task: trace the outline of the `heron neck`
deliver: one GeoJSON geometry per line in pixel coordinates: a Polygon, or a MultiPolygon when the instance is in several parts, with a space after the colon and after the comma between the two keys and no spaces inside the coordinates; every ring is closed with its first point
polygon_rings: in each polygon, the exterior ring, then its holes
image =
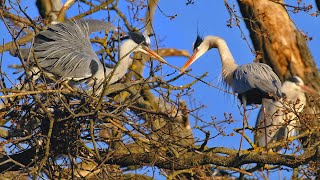
{"type": "Polygon", "coordinates": [[[131,40],[128,40],[122,44],[119,49],[119,56],[120,58],[117,65],[116,65],[114,73],[110,81],[110,84],[114,83],[124,76],[131,65],[133,61],[131,57],[130,59],[130,54],[137,44],[135,43],[131,40]]]}
{"type": "Polygon", "coordinates": [[[214,36],[209,36],[205,39],[208,39],[209,47],[212,48],[216,48],[218,49],[222,64],[222,75],[224,79],[227,83],[229,85],[231,84],[233,72],[237,69],[238,66],[235,61],[230,51],[226,42],[222,38],[214,36]]]}

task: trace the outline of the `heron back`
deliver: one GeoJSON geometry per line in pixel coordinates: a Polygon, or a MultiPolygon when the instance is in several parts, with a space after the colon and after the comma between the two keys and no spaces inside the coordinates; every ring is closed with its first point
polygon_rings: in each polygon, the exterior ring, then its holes
{"type": "Polygon", "coordinates": [[[99,71],[103,72],[103,66],[93,49],[89,37],[90,32],[103,29],[102,27],[105,26],[109,28],[110,23],[106,23],[102,21],[94,20],[75,20],[73,21],[61,23],[50,26],[47,30],[41,32],[35,37],[34,50],[40,66],[44,69],[64,79],[72,79],[76,81],[84,80],[93,76],[99,71]],[[98,25],[100,21],[102,25],[98,25]],[[91,28],[90,25],[94,25],[91,28]]]}
{"type": "Polygon", "coordinates": [[[245,96],[247,101],[247,105],[254,104],[261,104],[262,98],[272,99],[276,99],[276,97],[281,97],[281,82],[278,77],[273,71],[271,67],[266,64],[260,63],[250,63],[252,64],[247,64],[239,66],[234,72],[232,81],[231,85],[234,91],[238,93],[239,100],[242,100],[242,97],[245,96]]]}

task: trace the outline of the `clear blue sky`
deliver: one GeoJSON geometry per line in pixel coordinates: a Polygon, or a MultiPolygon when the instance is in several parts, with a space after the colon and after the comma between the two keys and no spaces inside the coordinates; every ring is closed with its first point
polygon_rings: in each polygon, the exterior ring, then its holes
{"type": "MultiPolygon", "coordinates": [[[[159,2],[159,8],[164,12],[162,13],[157,9],[154,24],[155,32],[161,40],[161,47],[169,47],[181,49],[187,49],[191,53],[192,44],[196,38],[197,26],[201,35],[216,35],[225,39],[228,44],[231,51],[238,64],[250,63],[255,58],[247,44],[242,38],[239,29],[236,27],[230,28],[226,26],[229,16],[223,1],[203,0],[196,0],[193,5],[185,6],[186,0],[175,1],[163,0],[159,2]],[[163,13],[167,15],[172,15],[177,14],[177,17],[172,20],[164,17],[163,13]]],[[[195,101],[197,105],[203,104],[207,107],[198,112],[202,119],[211,121],[211,117],[216,117],[217,121],[224,120],[224,113],[232,113],[235,122],[226,127],[226,132],[232,132],[233,128],[242,126],[242,117],[239,112],[239,103],[237,99],[228,94],[199,82],[194,87],[194,94],[190,97],[184,97],[188,102],[195,101]]],[[[314,58],[319,65],[320,61],[320,53],[319,49],[320,43],[320,23],[319,18],[313,17],[306,13],[302,12],[296,14],[290,14],[292,19],[300,30],[308,33],[308,35],[313,37],[313,40],[308,42],[309,47],[314,58]]],[[[220,77],[221,67],[220,58],[216,50],[211,50],[203,56],[190,67],[194,70],[190,73],[199,76],[208,71],[209,75],[205,80],[213,85],[222,87],[220,81],[220,77]]],[[[240,135],[233,137],[220,137],[216,138],[210,142],[209,146],[220,146],[229,147],[237,149],[239,145],[240,135]]],[[[29,7],[27,12],[33,17],[39,16],[33,1],[22,1],[26,7],[27,3],[29,7]]],[[[181,67],[187,59],[174,57],[166,59],[170,64],[181,67]]],[[[4,53],[4,67],[13,62],[19,62],[4,53]]],[[[254,126],[256,115],[256,111],[249,112],[249,125],[254,126]]],[[[191,78],[186,77],[175,83],[178,85],[182,85],[191,81],[191,78]]],[[[0,36],[1,41],[9,42],[11,39],[5,34],[1,32],[0,36]]],[[[243,22],[242,21],[241,26],[244,31],[247,38],[249,38],[249,34],[243,22]]],[[[236,4],[236,0],[229,0],[230,5],[236,4]]],[[[5,31],[2,21],[0,27],[1,31],[5,31]]],[[[173,70],[169,68],[165,67],[164,72],[173,70]]],[[[7,73],[11,75],[12,71],[7,68],[7,73]]],[[[240,12],[236,5],[237,13],[241,16],[240,12]]],[[[191,118],[191,123],[194,124],[195,120],[191,118]]],[[[251,131],[246,133],[252,137],[251,131]]],[[[217,134],[213,130],[212,135],[217,134]]],[[[307,1],[313,4],[314,1],[307,1]]],[[[157,179],[161,177],[157,176],[157,179]]]]}

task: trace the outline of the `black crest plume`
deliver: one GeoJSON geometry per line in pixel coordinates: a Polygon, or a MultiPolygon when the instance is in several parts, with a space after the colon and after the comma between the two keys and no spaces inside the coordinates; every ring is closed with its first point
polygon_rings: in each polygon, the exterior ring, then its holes
{"type": "Polygon", "coordinates": [[[199,35],[198,22],[197,24],[197,36],[196,40],[193,45],[193,51],[198,47],[199,47],[202,42],[203,42],[203,38],[199,35]]]}

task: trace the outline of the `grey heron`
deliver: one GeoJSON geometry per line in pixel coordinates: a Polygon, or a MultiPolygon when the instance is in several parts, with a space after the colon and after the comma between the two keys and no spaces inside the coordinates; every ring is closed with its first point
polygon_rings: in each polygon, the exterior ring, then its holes
{"type": "MultiPolygon", "coordinates": [[[[166,63],[166,61],[155,52],[148,47],[150,40],[148,36],[135,32],[128,32],[128,39],[119,46],[119,56],[120,58],[116,70],[104,66],[93,49],[90,40],[89,35],[93,32],[105,30],[113,31],[117,29],[110,23],[97,20],[72,20],[74,21],[60,23],[49,26],[48,29],[41,32],[35,36],[34,47],[34,53],[36,57],[38,65],[50,75],[54,76],[60,80],[67,81],[71,84],[77,84],[80,82],[86,82],[88,86],[93,87],[96,91],[95,95],[99,95],[102,89],[102,84],[107,76],[114,72],[109,82],[110,84],[114,83],[124,76],[133,61],[130,56],[131,52],[141,52],[146,54],[153,58],[157,59],[161,62],[166,63]]],[[[32,72],[37,73],[40,71],[33,62],[32,72]]],[[[22,49],[21,53],[26,57],[30,49],[22,49]]],[[[12,53],[16,55],[18,53],[12,53]]]]}
{"type": "Polygon", "coordinates": [[[240,145],[239,150],[241,150],[242,145],[242,141],[244,134],[244,130],[247,123],[246,112],[246,106],[253,104],[263,104],[264,99],[270,99],[274,100],[281,96],[281,82],[278,77],[273,71],[271,67],[266,64],[260,63],[254,63],[246,64],[238,66],[235,61],[231,53],[225,40],[219,37],[215,36],[207,36],[203,39],[198,35],[196,40],[193,46],[193,54],[184,65],[181,69],[180,73],[184,72],[187,68],[207,51],[213,48],[217,48],[219,52],[222,64],[222,77],[224,81],[227,86],[232,88],[234,92],[238,93],[238,97],[243,106],[244,111],[244,115],[242,137],[240,141],[240,145]]]}
{"type": "MultiPolygon", "coordinates": [[[[293,76],[285,81],[282,85],[281,90],[283,95],[284,103],[282,99],[276,100],[278,101],[266,100],[265,106],[266,118],[265,119],[264,115],[260,110],[256,122],[256,128],[258,129],[255,133],[254,141],[256,145],[262,147],[266,146],[266,142],[268,144],[294,136],[296,132],[295,128],[297,124],[297,113],[301,113],[306,104],[306,99],[305,92],[312,93],[316,92],[314,90],[306,86],[301,78],[297,76],[293,76]],[[266,128],[267,132],[267,138],[265,133],[260,130],[266,128]],[[262,122],[266,119],[266,126],[262,122]],[[285,110],[289,108],[289,113],[285,110]],[[267,139],[267,141],[264,140],[267,139]]],[[[280,147],[275,148],[277,152],[282,149],[280,147]]]]}

